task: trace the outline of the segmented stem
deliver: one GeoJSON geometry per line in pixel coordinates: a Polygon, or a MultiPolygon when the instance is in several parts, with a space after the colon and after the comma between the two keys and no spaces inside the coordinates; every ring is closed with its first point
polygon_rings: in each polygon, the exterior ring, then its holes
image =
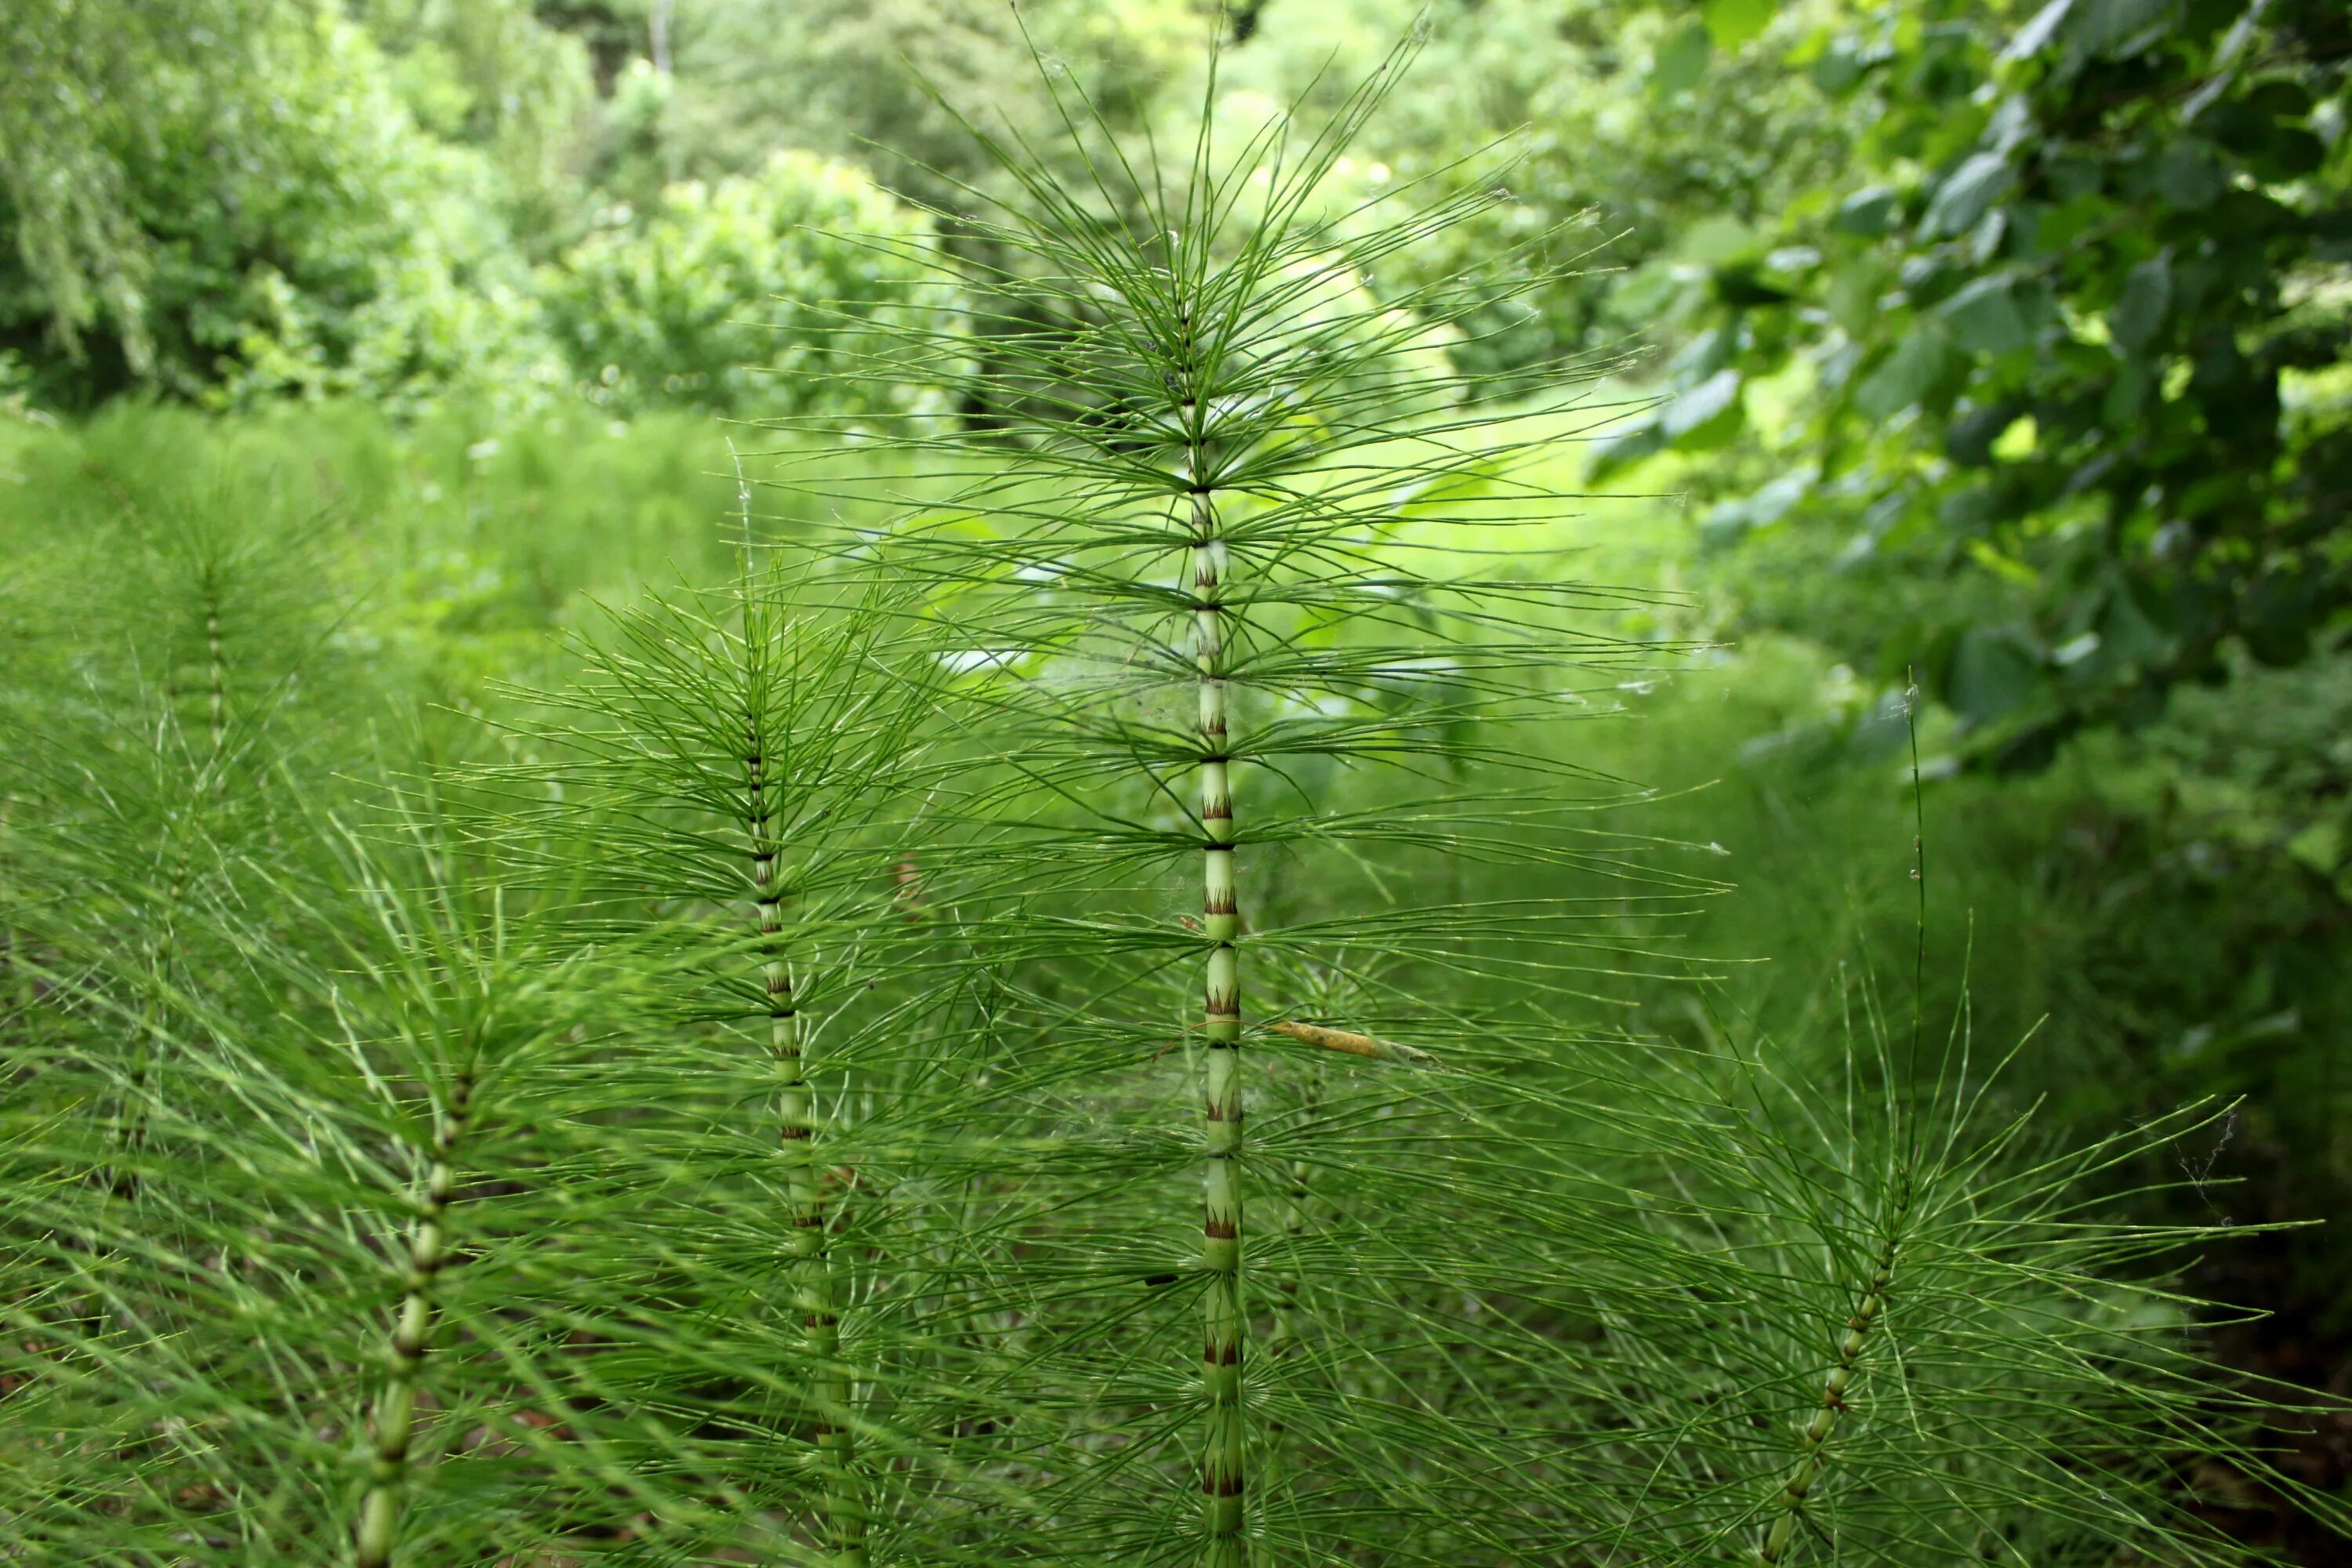
{"type": "Polygon", "coordinates": [[[218,602],[208,595],[205,611],[205,627],[208,657],[207,690],[210,747],[215,762],[225,748],[226,737],[226,675],[218,602]]]}
{"type": "Polygon", "coordinates": [[[792,1280],[795,1307],[803,1315],[803,1348],[811,1371],[808,1398],[814,1412],[814,1433],[824,1481],[823,1531],[836,1568],[864,1568],[867,1562],[866,1510],[855,1470],[854,1434],[847,1420],[852,1392],[846,1369],[840,1363],[837,1294],[827,1239],[826,1193],[814,1146],[816,1129],[813,1092],[806,1077],[803,1026],[782,937],[783,889],[780,846],[773,837],[774,805],[761,721],[756,713],[746,718],[747,821],[761,971],[767,1000],[771,1049],[782,1078],[779,1135],[791,1163],[786,1184],[793,1209],[792,1280]]]}
{"type": "Polygon", "coordinates": [[[363,1502],[356,1538],[355,1568],[386,1568],[392,1561],[401,1497],[408,1471],[417,1383],[439,1310],[435,1287],[446,1258],[444,1216],[455,1193],[453,1159],[467,1123],[472,1084],[470,1075],[454,1079],[436,1123],[431,1163],[411,1238],[403,1297],[390,1346],[390,1370],[375,1406],[369,1489],[363,1502]]]}
{"type": "Polygon", "coordinates": [[[1891,1226],[1875,1258],[1867,1289],[1849,1320],[1836,1363],[1826,1376],[1822,1395],[1801,1435],[1801,1456],[1771,1504],[1772,1518],[1753,1558],[1759,1568],[1773,1568],[1784,1560],[1811,1489],[1823,1466],[1822,1451],[1836,1426],[1838,1416],[1848,1408],[1844,1394],[1868,1338],[1883,1312],[1911,1198],[1908,1170],[1899,1173],[1891,1226]]]}
{"type": "Polygon", "coordinates": [[[1208,1408],[1202,1467],[1205,1533],[1203,1568],[1245,1568],[1244,1513],[1246,1436],[1243,1406],[1244,1322],[1240,1268],[1243,1197],[1240,1164],[1244,1131],[1240,1061],[1239,926],[1234,862],[1234,804],[1231,785],[1223,590],[1227,553],[1211,489],[1198,402],[1189,397],[1181,411],[1190,439],[1191,539],[1195,601],[1193,648],[1197,675],[1203,864],[1203,931],[1209,942],[1204,988],[1206,1162],[1202,1263],[1205,1274],[1203,1382],[1208,1408]]]}

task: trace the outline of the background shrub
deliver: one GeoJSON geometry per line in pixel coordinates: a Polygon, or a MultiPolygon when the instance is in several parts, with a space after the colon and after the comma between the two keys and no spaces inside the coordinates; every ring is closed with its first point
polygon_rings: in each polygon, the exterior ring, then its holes
{"type": "Polygon", "coordinates": [[[644,215],[619,206],[549,275],[545,295],[551,328],[568,352],[585,396],[617,414],[668,404],[728,415],[801,413],[822,400],[865,399],[877,408],[903,405],[920,389],[849,382],[864,321],[913,299],[929,223],[852,166],[798,151],[775,154],[757,174],[667,185],[644,215]]]}

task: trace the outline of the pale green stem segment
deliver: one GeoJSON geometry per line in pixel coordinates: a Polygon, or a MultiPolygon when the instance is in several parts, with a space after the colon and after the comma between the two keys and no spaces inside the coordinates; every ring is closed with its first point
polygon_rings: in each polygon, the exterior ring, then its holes
{"type": "MultiPolygon", "coordinates": [[[[1209,943],[1204,990],[1206,1060],[1204,1108],[1207,1154],[1202,1265],[1205,1274],[1203,1381],[1208,1410],[1202,1466],[1205,1533],[1203,1568],[1246,1568],[1244,1521],[1246,1436],[1243,1404],[1244,1321],[1240,1271],[1243,1198],[1240,1166],[1244,1128],[1239,1053],[1241,1020],[1237,947],[1238,918],[1234,864],[1234,821],[1221,590],[1227,553],[1210,492],[1196,487],[1192,504],[1192,549],[1196,602],[1194,647],[1199,701],[1201,815],[1204,834],[1203,930],[1209,943]]],[[[1203,453],[1195,440],[1191,471],[1202,475],[1203,453]]],[[[1194,405],[1183,408],[1188,424],[1198,415],[1194,405]]]]}
{"type": "Polygon", "coordinates": [[[462,1075],[453,1079],[437,1121],[425,1191],[411,1236],[403,1296],[390,1348],[390,1370],[374,1408],[369,1489],[363,1501],[356,1536],[355,1568],[385,1568],[392,1563],[402,1494],[407,1476],[419,1375],[439,1310],[436,1285],[446,1258],[444,1219],[456,1186],[452,1162],[467,1121],[472,1079],[462,1075]]]}
{"type": "Polygon", "coordinates": [[[226,677],[219,610],[216,603],[208,601],[205,608],[205,626],[208,655],[208,711],[211,751],[216,762],[226,744],[226,677]]]}
{"type": "Polygon", "coordinates": [[[827,1240],[826,1191],[815,1148],[816,1120],[812,1088],[806,1078],[803,1027],[782,942],[781,847],[772,836],[774,812],[761,725],[755,715],[747,721],[746,771],[752,878],[772,1051],[781,1076],[780,1137],[791,1163],[787,1181],[794,1226],[791,1273],[795,1307],[803,1315],[803,1350],[812,1371],[808,1396],[815,1415],[814,1433],[824,1479],[823,1531],[835,1568],[866,1568],[867,1512],[855,1468],[855,1436],[848,1418],[853,1392],[847,1370],[840,1362],[838,1297],[827,1240]]]}
{"type": "Polygon", "coordinates": [[[1837,1362],[1826,1377],[1822,1395],[1801,1436],[1801,1456],[1769,1507],[1772,1517],[1752,1561],[1761,1568],[1773,1568],[1784,1561],[1823,1462],[1822,1450],[1835,1429],[1839,1415],[1848,1408],[1844,1394],[1869,1336],[1883,1313],[1886,1292],[1893,1277],[1898,1243],[1911,1200],[1908,1171],[1899,1173],[1892,1225],[1875,1258],[1867,1289],[1849,1321],[1837,1362]]]}

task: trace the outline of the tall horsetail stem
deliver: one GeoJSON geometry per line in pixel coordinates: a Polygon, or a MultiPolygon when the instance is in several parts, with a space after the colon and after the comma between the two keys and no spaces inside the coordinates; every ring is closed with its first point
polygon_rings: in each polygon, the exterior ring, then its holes
{"type": "MultiPolygon", "coordinates": [[[[787,1182],[793,1210],[792,1279],[795,1308],[803,1314],[804,1352],[810,1367],[808,1395],[824,1486],[823,1531],[836,1568],[866,1568],[866,1513],[854,1472],[854,1435],[846,1419],[851,1390],[839,1360],[838,1309],[826,1239],[825,1194],[817,1163],[813,1092],[806,1076],[802,1022],[782,942],[782,847],[772,836],[775,814],[763,718],[755,705],[746,714],[746,814],[761,972],[767,1003],[771,1049],[782,1078],[779,1137],[791,1163],[787,1182]]],[[[757,616],[747,627],[747,658],[759,661],[772,651],[760,646],[769,630],[757,616]]]]}
{"type": "Polygon", "coordinates": [[[386,1568],[392,1562],[402,1491],[408,1472],[417,1384],[428,1343],[439,1314],[435,1287],[446,1258],[444,1217],[454,1194],[453,1159],[466,1126],[472,1087],[471,1077],[461,1075],[454,1079],[436,1123],[431,1164],[411,1237],[402,1300],[390,1346],[390,1371],[374,1409],[369,1489],[363,1502],[356,1537],[355,1568],[386,1568]]]}
{"type": "Polygon", "coordinates": [[[226,673],[218,595],[208,592],[205,609],[205,628],[207,654],[207,710],[209,741],[215,768],[226,744],[227,729],[226,715],[226,673]]]}
{"type": "Polygon", "coordinates": [[[1202,1464],[1205,1534],[1203,1568],[1244,1568],[1245,1432],[1242,1400],[1244,1337],[1240,1259],[1243,1205],[1240,1158],[1243,1144],[1237,913],[1222,586],[1228,563],[1211,479],[1202,371],[1188,311],[1178,348],[1179,422],[1187,444],[1183,474],[1190,503],[1203,853],[1203,931],[1209,944],[1204,987],[1206,1172],[1204,1181],[1202,1266],[1209,1279],[1204,1297],[1203,1386],[1208,1406],[1202,1464]]]}
{"type": "Polygon", "coordinates": [[[1912,1199],[1908,1169],[1899,1172],[1894,1207],[1894,1224],[1875,1256],[1867,1289],[1848,1321],[1836,1363],[1827,1374],[1822,1396],[1801,1436],[1801,1456],[1769,1506],[1773,1516],[1753,1557],[1758,1568],[1775,1568],[1783,1562],[1822,1463],[1822,1450],[1835,1428],[1839,1414],[1848,1409],[1844,1394],[1869,1336],[1884,1311],[1885,1296],[1893,1278],[1899,1243],[1912,1199]]]}

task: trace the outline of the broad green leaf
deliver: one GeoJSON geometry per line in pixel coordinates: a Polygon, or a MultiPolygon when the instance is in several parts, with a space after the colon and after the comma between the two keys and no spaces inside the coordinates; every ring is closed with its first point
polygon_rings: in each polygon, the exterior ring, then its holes
{"type": "Polygon", "coordinates": [[[2117,303],[2108,314],[2109,330],[2116,345],[2136,354],[2154,341],[2171,303],[2172,283],[2168,252],[2137,265],[2127,275],[2117,303]]]}
{"type": "Polygon", "coordinates": [[[2084,0],[2075,15],[2074,37],[2085,51],[2101,58],[2118,58],[2143,52],[2174,26],[2178,7],[2175,0],[2084,0]]]}
{"type": "Polygon", "coordinates": [[[1665,447],[1664,434],[1655,422],[1652,420],[1604,441],[1597,448],[1587,476],[1588,482],[1598,483],[1612,475],[1655,455],[1665,447]]]}
{"type": "Polygon", "coordinates": [[[2136,416],[2152,384],[2153,379],[2148,363],[2144,356],[2134,354],[2126,357],[2118,368],[2102,401],[2102,416],[2110,426],[2121,427],[2136,416]]]}
{"type": "Polygon", "coordinates": [[[1660,46],[1653,63],[1650,80],[1652,92],[1659,99],[1669,98],[1695,87],[1706,73],[1711,47],[1708,28],[1704,21],[1695,17],[1660,46]]]}
{"type": "Polygon", "coordinates": [[[1704,21],[1715,47],[1727,51],[1736,49],[1760,35],[1770,21],[1774,11],[1772,0],[1706,0],[1703,11],[1704,21]]]}
{"type": "Polygon", "coordinates": [[[1829,283],[1825,301],[1833,319],[1851,334],[1865,333],[1879,316],[1881,300],[1890,281],[1890,269],[1877,255],[1867,254],[1853,258],[1838,268],[1829,283]]]}
{"type": "Polygon", "coordinates": [[[1764,237],[1755,227],[1727,215],[1717,215],[1699,221],[1685,234],[1679,248],[1682,254],[1693,260],[1716,265],[1752,257],[1762,251],[1764,237]]]}
{"type": "Polygon", "coordinates": [[[1937,311],[1950,327],[1954,340],[1965,351],[1999,355],[2027,345],[2032,340],[2032,330],[2015,295],[2013,280],[2005,275],[1974,279],[1941,304],[1937,311]]]}
{"type": "Polygon", "coordinates": [[[2227,187],[2227,178],[2208,151],[2197,142],[2188,141],[2169,144],[2158,156],[2157,163],[2157,189],[2168,203],[2185,210],[2197,211],[2208,207],[2227,187]]]}
{"type": "Polygon", "coordinates": [[[1972,154],[1955,168],[1938,186],[1919,226],[1924,237],[1960,235],[1975,226],[2011,183],[2013,174],[2006,159],[1997,153],[1985,152],[1972,154]]]}
{"type": "Polygon", "coordinates": [[[1906,335],[1882,363],[1864,377],[1853,395],[1855,409],[1871,418],[1885,418],[1918,402],[1950,367],[1952,350],[1942,332],[1923,328],[1906,335]]]}
{"type": "Polygon", "coordinates": [[[1853,193],[1842,202],[1832,220],[1832,226],[1841,231],[1866,237],[1878,237],[1888,231],[1898,205],[1898,195],[1891,187],[1882,184],[1872,184],[1853,193]]]}
{"type": "Polygon", "coordinates": [[[2001,432],[1990,447],[1990,455],[1999,460],[2010,462],[2021,461],[2034,453],[2039,435],[2038,422],[2032,415],[2024,415],[2017,417],[2001,432]]]}
{"type": "Polygon", "coordinates": [[[2126,663],[2138,663],[2164,652],[2170,639],[2143,608],[2126,583],[2117,582],[2109,591],[2098,619],[2098,630],[2104,649],[2111,658],[2126,663]]]}
{"type": "Polygon", "coordinates": [[[2293,858],[2325,876],[2332,876],[2344,862],[2345,831],[2341,822],[2323,819],[2310,824],[2298,832],[2288,841],[2287,851],[2293,858]]]}
{"type": "Polygon", "coordinates": [[[1725,416],[1730,415],[1736,424],[1743,376],[1738,371],[1725,368],[1686,392],[1662,411],[1656,423],[1665,440],[1676,446],[1708,444],[1717,437],[1729,434],[1725,416]]]}
{"type": "Polygon", "coordinates": [[[1813,63],[1811,75],[1814,84],[1824,95],[1833,99],[1845,97],[1857,87],[1874,60],[1867,59],[1851,40],[1839,39],[1829,47],[1813,63]]]}
{"type": "Polygon", "coordinates": [[[1969,541],[1968,552],[1970,559],[1991,574],[2019,587],[2030,589],[2039,585],[2042,577],[2031,566],[1998,548],[1989,541],[1981,539],[1969,541]]]}
{"type": "Polygon", "coordinates": [[[1712,508],[1699,526],[1701,542],[1712,548],[1727,544],[1744,532],[1773,526],[1784,519],[1809,492],[1817,472],[1809,467],[1778,477],[1749,495],[1727,500],[1712,508]]]}
{"type": "Polygon", "coordinates": [[[2056,34],[2073,7],[2074,0],[2049,0],[2048,4],[2036,13],[2021,27],[2002,51],[2000,58],[2004,61],[2027,58],[2041,52],[2056,34]]]}

